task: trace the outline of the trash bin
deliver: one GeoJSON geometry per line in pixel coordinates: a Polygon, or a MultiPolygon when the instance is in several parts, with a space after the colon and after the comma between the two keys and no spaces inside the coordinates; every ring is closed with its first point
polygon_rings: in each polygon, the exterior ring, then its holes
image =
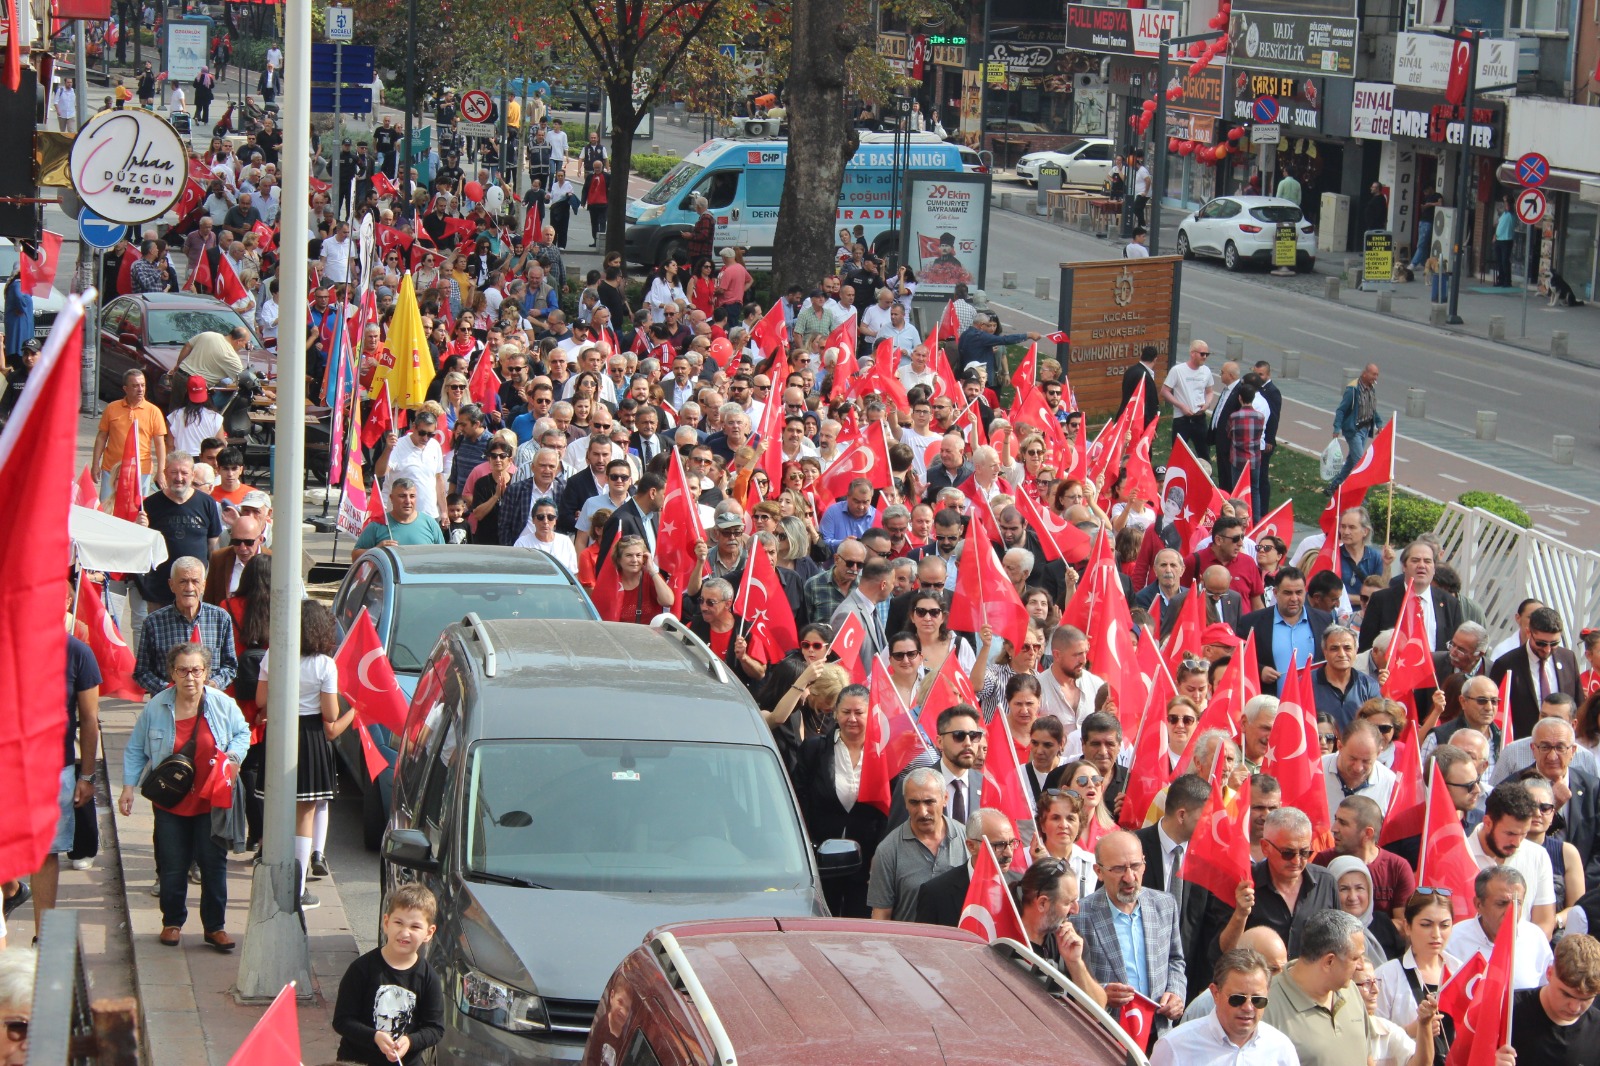
{"type": "Polygon", "coordinates": [[[1046,163],[1038,167],[1037,186],[1037,214],[1044,216],[1048,215],[1048,192],[1062,189],[1064,182],[1064,169],[1058,165],[1046,163]]]}

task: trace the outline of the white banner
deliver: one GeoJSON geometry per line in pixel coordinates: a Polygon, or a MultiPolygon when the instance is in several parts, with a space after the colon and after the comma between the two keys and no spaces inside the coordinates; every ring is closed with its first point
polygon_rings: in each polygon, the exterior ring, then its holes
{"type": "MultiPolygon", "coordinates": [[[[1451,39],[1427,33],[1398,33],[1393,75],[1394,85],[1442,91],[1447,88],[1452,50],[1451,39]]],[[[1476,85],[1481,90],[1488,87],[1512,84],[1517,81],[1517,41],[1503,38],[1486,38],[1479,41],[1476,85]]]]}
{"type": "Polygon", "coordinates": [[[1351,136],[1355,138],[1387,141],[1391,138],[1394,85],[1387,83],[1358,82],[1354,83],[1351,117],[1351,136]]]}
{"type": "Polygon", "coordinates": [[[367,521],[367,491],[348,486],[340,501],[337,521],[339,530],[353,537],[359,536],[367,521]]]}

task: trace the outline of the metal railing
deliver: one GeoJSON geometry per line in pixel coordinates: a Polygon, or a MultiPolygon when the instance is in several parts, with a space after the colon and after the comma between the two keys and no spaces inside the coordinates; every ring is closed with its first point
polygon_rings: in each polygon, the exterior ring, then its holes
{"type": "Polygon", "coordinates": [[[37,965],[29,1033],[28,1066],[139,1066],[138,1004],[133,997],[124,997],[91,1001],[79,937],[78,916],[75,910],[56,908],[45,914],[37,947],[37,965]]]}
{"type": "Polygon", "coordinates": [[[1600,553],[1575,548],[1554,537],[1519,526],[1482,509],[1448,503],[1434,530],[1441,542],[1443,557],[1460,573],[1463,593],[1483,610],[1491,634],[1514,631],[1517,605],[1525,598],[1536,598],[1559,613],[1570,633],[1600,618],[1600,553]]]}

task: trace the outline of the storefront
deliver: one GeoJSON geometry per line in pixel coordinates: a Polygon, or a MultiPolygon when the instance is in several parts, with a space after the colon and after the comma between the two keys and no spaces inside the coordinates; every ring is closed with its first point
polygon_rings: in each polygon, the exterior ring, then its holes
{"type": "MultiPolygon", "coordinates": [[[[1394,86],[1389,134],[1396,148],[1395,180],[1418,189],[1431,186],[1439,189],[1447,206],[1454,207],[1456,184],[1466,121],[1465,107],[1449,103],[1444,93],[1394,86]],[[1409,160],[1403,158],[1405,149],[1411,152],[1409,160]]],[[[1467,269],[1475,277],[1487,277],[1493,262],[1491,252],[1497,203],[1505,192],[1495,175],[1495,166],[1505,157],[1506,104],[1501,99],[1485,98],[1475,101],[1472,116],[1472,171],[1469,178],[1467,269]]]]}
{"type": "Polygon", "coordinates": [[[1279,143],[1265,153],[1258,150],[1261,146],[1248,142],[1252,150],[1233,162],[1228,189],[1232,191],[1245,186],[1260,164],[1262,193],[1270,195],[1287,169],[1302,182],[1302,206],[1308,216],[1315,222],[1322,190],[1329,187],[1327,175],[1335,175],[1332,189],[1339,189],[1337,175],[1341,174],[1343,147],[1336,138],[1323,137],[1325,78],[1300,76],[1229,63],[1224,76],[1223,124],[1252,128],[1254,103],[1263,97],[1273,99],[1278,107],[1279,143]]]}
{"type": "Polygon", "coordinates": [[[1166,102],[1167,128],[1156,140],[1153,150],[1168,152],[1165,189],[1157,190],[1167,204],[1190,209],[1197,208],[1211,198],[1226,191],[1239,153],[1233,153],[1227,160],[1215,163],[1202,159],[1203,151],[1171,152],[1169,141],[1187,142],[1207,151],[1225,137],[1219,134],[1219,121],[1223,114],[1224,76],[1220,63],[1213,63],[1192,74],[1190,66],[1170,66],[1168,81],[1161,91],[1182,90],[1166,102]]]}
{"type": "Polygon", "coordinates": [[[999,23],[991,21],[989,39],[984,49],[983,75],[986,87],[985,146],[995,153],[996,166],[1009,167],[1026,152],[1061,146],[1070,138],[1073,128],[1073,80],[1075,56],[1063,44],[1065,32],[1062,22],[1045,24],[999,23]]]}
{"type": "MultiPolygon", "coordinates": [[[[1549,240],[1535,245],[1548,244],[1518,255],[1518,264],[1532,263],[1542,284],[1548,272],[1556,272],[1580,300],[1595,300],[1600,256],[1600,109],[1552,100],[1516,98],[1509,103],[1506,159],[1513,161],[1526,152],[1540,152],[1550,161],[1550,178],[1542,187],[1550,204],[1546,216],[1549,240]]],[[[1505,162],[1496,176],[1508,185],[1515,185],[1514,162],[1505,162]]],[[[1524,238],[1528,227],[1518,226],[1524,238]]]]}

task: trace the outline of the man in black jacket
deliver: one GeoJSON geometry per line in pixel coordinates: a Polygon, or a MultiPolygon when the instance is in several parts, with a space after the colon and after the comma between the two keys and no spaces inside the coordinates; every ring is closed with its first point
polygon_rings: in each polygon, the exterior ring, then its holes
{"type": "Polygon", "coordinates": [[[1380,632],[1395,628],[1408,593],[1424,597],[1424,626],[1430,631],[1432,651],[1446,651],[1450,638],[1463,619],[1458,599],[1432,586],[1437,559],[1435,546],[1427,541],[1417,540],[1406,546],[1401,556],[1402,572],[1400,582],[1371,593],[1363,617],[1359,637],[1359,650],[1368,650],[1380,632]]]}
{"type": "Polygon", "coordinates": [[[1583,698],[1579,688],[1579,664],[1573,651],[1560,646],[1563,629],[1561,617],[1554,609],[1541,606],[1529,613],[1527,639],[1523,644],[1502,656],[1493,663],[1489,675],[1498,685],[1507,674],[1511,674],[1510,709],[1514,734],[1520,737],[1530,735],[1539,718],[1539,708],[1544,698],[1557,692],[1567,693],[1578,704],[1583,698]]]}
{"type": "Polygon", "coordinates": [[[612,456],[612,444],[609,438],[598,434],[590,437],[585,453],[587,470],[574,473],[567,481],[561,497],[557,531],[571,535],[577,532],[576,521],[585,503],[592,497],[608,490],[609,486],[606,477],[606,467],[612,456]]]}
{"type": "Polygon", "coordinates": [[[1259,479],[1262,516],[1271,508],[1271,485],[1269,474],[1269,465],[1276,446],[1278,429],[1283,406],[1282,394],[1271,377],[1271,367],[1267,360],[1260,360],[1254,364],[1253,370],[1259,380],[1258,395],[1267,403],[1269,410],[1265,432],[1264,449],[1259,462],[1259,479]]]}
{"type": "MultiPolygon", "coordinates": [[[[1180,935],[1185,958],[1202,959],[1211,930],[1203,928],[1209,894],[1204,888],[1187,882],[1179,875],[1184,857],[1202,810],[1211,792],[1211,786],[1199,775],[1183,774],[1168,786],[1164,815],[1158,822],[1137,831],[1145,857],[1144,887],[1166,892],[1174,896],[1179,904],[1180,935]]],[[[1189,975],[1187,1000],[1191,1000],[1208,986],[1210,976],[1205,967],[1197,965],[1194,974],[1189,975]]]]}
{"type": "Polygon", "coordinates": [[[947,870],[925,883],[919,891],[915,921],[953,927],[959,924],[970,880],[972,861],[981,849],[984,839],[988,841],[1009,882],[1016,879],[1008,870],[1015,848],[1022,846],[1014,825],[1004,813],[993,808],[982,808],[966,820],[965,841],[969,857],[968,863],[947,870]]]}
{"type": "Polygon", "coordinates": [[[1274,647],[1277,627],[1281,622],[1288,630],[1291,647],[1300,652],[1296,660],[1297,667],[1321,659],[1323,633],[1332,622],[1332,614],[1310,607],[1306,602],[1306,580],[1301,571],[1289,565],[1279,570],[1275,604],[1244,615],[1235,624],[1235,631],[1243,639],[1253,630],[1256,637],[1255,646],[1263,692],[1272,693],[1279,691],[1280,676],[1291,667],[1288,662],[1277,662],[1274,647]]]}
{"type": "Polygon", "coordinates": [[[1123,375],[1119,411],[1128,405],[1141,380],[1145,383],[1143,407],[1145,427],[1156,417],[1160,406],[1159,384],[1155,376],[1155,364],[1159,354],[1158,349],[1152,345],[1142,347],[1139,361],[1128,368],[1123,375]]]}

